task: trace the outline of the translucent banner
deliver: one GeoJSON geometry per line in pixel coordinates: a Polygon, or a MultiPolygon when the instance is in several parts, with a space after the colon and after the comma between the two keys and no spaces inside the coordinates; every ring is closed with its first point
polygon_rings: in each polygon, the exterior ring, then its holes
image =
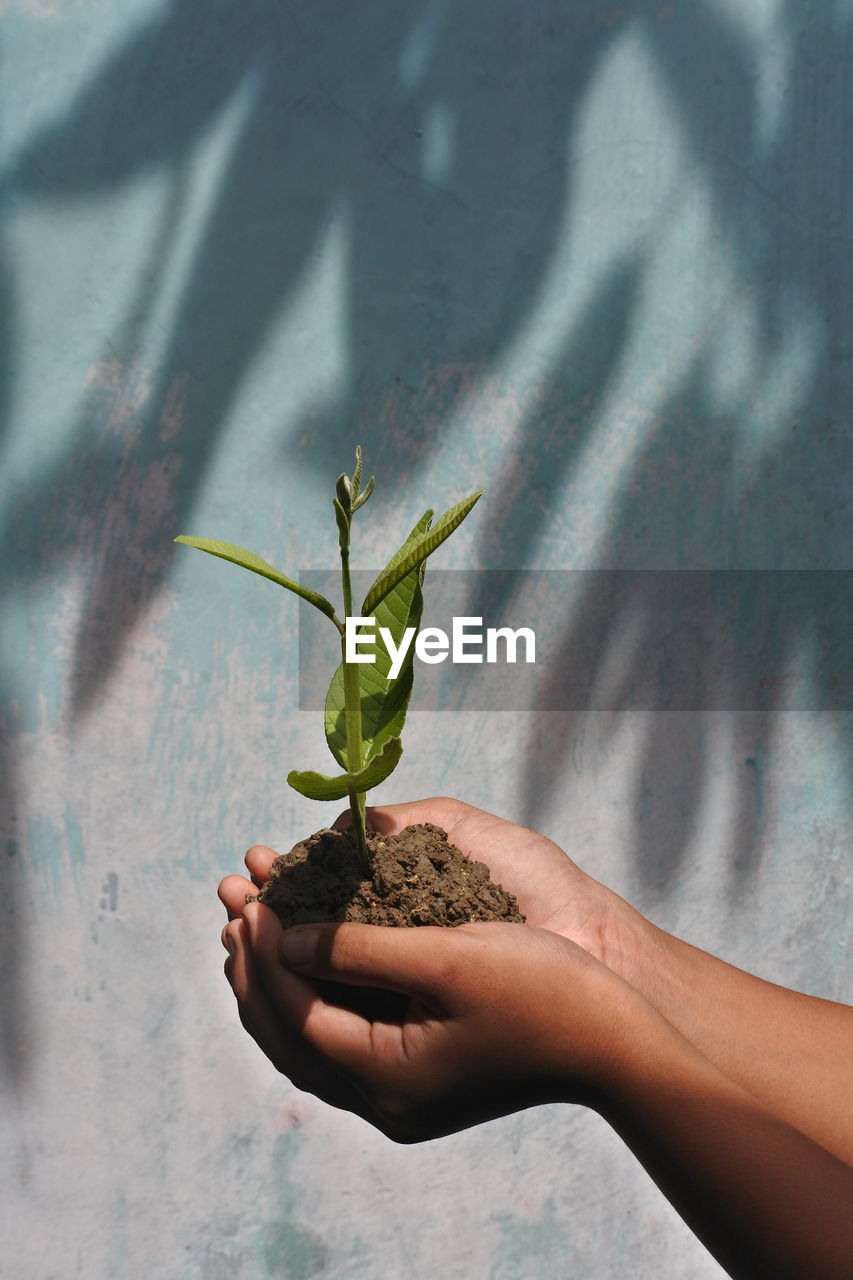
{"type": "MultiPolygon", "coordinates": [[[[412,637],[415,671],[412,709],[549,711],[592,710],[853,710],[853,667],[849,654],[853,623],[853,574],[849,571],[566,571],[426,570],[423,638],[412,637]]],[[[330,621],[308,606],[299,604],[299,705],[301,710],[322,707],[331,675],[341,658],[340,636],[330,621]]],[[[302,571],[299,581],[332,599],[341,613],[338,569],[302,571]]],[[[376,575],[374,570],[354,573],[354,601],[361,602],[376,575]]],[[[370,631],[364,627],[359,652],[371,654],[370,631]]]]}

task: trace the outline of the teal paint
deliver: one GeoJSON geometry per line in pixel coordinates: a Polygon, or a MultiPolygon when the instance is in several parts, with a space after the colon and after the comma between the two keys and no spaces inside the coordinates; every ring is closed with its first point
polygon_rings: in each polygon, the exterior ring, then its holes
{"type": "Polygon", "coordinates": [[[581,1257],[565,1228],[558,1223],[553,1195],[549,1195],[542,1204],[540,1212],[533,1217],[525,1217],[517,1213],[495,1215],[492,1220],[500,1227],[500,1235],[488,1280],[552,1280],[557,1276],[579,1276],[592,1274],[590,1268],[596,1264],[593,1257],[581,1257]]]}
{"type": "MultiPolygon", "coordinates": [[[[226,1280],[236,1272],[249,1280],[307,1280],[332,1273],[347,1277],[350,1273],[349,1263],[364,1253],[361,1238],[355,1233],[342,1251],[331,1228],[325,1238],[312,1225],[313,1218],[322,1216],[322,1205],[312,1206],[302,1195],[302,1184],[294,1168],[306,1143],[306,1135],[297,1129],[276,1136],[271,1143],[265,1139],[251,1144],[253,1152],[267,1161],[267,1179],[264,1183],[269,1208],[262,1215],[247,1205],[233,1222],[226,1217],[200,1229],[186,1241],[186,1251],[190,1260],[181,1280],[226,1280]]],[[[226,1159],[239,1168],[246,1158],[246,1139],[240,1138],[226,1159]]]]}
{"type": "Polygon", "coordinates": [[[266,1223],[260,1228],[258,1245],[269,1277],[285,1277],[289,1280],[309,1279],[326,1272],[330,1256],[329,1247],[320,1235],[308,1225],[307,1205],[301,1204],[293,1166],[304,1144],[304,1137],[299,1131],[292,1131],[278,1138],[273,1149],[270,1173],[271,1184],[275,1189],[275,1198],[278,1208],[275,1219],[266,1223]],[[299,1214],[306,1215],[299,1221],[299,1214]]]}
{"type": "Polygon", "coordinates": [[[64,843],[54,823],[47,817],[34,814],[28,818],[26,828],[26,861],[33,875],[34,889],[37,895],[44,894],[43,905],[55,911],[59,905],[65,887],[64,866],[64,843]]]}

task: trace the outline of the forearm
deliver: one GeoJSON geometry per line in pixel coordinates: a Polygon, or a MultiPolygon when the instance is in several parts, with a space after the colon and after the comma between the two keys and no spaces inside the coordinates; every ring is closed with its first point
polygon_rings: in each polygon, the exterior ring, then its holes
{"type": "Polygon", "coordinates": [[[733,1277],[744,1280],[799,1280],[806,1276],[829,1280],[849,1278],[853,1261],[853,1170],[797,1129],[779,1118],[721,1072],[662,1019],[647,1019],[626,1031],[631,1044],[614,1065],[600,1111],[623,1138],[688,1225],[733,1277]]]}
{"type": "Polygon", "coordinates": [[[798,993],[759,979],[657,928],[620,900],[612,906],[604,962],[623,977],[672,1023],[713,1065],[772,1112],[846,1162],[853,1163],[853,1008],[798,993]]]}

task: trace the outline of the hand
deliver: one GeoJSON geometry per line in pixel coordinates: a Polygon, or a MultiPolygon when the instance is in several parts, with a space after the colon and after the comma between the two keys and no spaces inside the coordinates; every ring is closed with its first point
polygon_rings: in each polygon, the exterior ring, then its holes
{"type": "Polygon", "coordinates": [[[330,1103],[359,1114],[396,1141],[411,1142],[435,1137],[541,1102],[567,1100],[594,1105],[625,1027],[645,1003],[634,991],[574,943],[545,930],[514,924],[475,924],[452,928],[393,929],[362,925],[298,926],[283,932],[270,910],[254,902],[223,931],[233,957],[226,966],[244,1025],[277,1068],[330,1103]],[[316,984],[325,981],[393,990],[408,998],[405,1012],[398,1020],[372,1020],[323,998],[316,984]]]}
{"type": "MultiPolygon", "coordinates": [[[[449,839],[469,856],[487,863],[494,878],[515,894],[529,924],[559,936],[606,963],[609,940],[616,937],[619,929],[627,936],[635,921],[645,923],[625,902],[579,869],[557,845],[537,833],[455,800],[443,798],[367,810],[368,827],[390,835],[415,822],[432,822],[446,829],[449,839]]],[[[226,962],[226,972],[237,996],[242,1022],[274,1064],[300,1087],[310,1091],[332,1104],[358,1113],[390,1134],[390,1119],[381,1117],[345,1070],[322,1055],[294,1029],[293,1020],[283,1022],[276,1011],[284,988],[300,981],[282,970],[277,949],[282,933],[277,917],[257,904],[246,905],[246,894],[254,892],[267,880],[275,852],[266,846],[254,845],[245,856],[251,879],[229,875],[218,888],[232,924],[222,934],[234,949],[234,956],[226,962]]],[[[541,989],[550,997],[554,979],[545,978],[541,989]]],[[[349,824],[348,810],[334,824],[340,828],[349,824]]],[[[529,1104],[523,1099],[514,1103],[516,1108],[529,1104]]],[[[464,1124],[476,1123],[476,1117],[466,1119],[464,1124]]]]}
{"type": "Polygon", "coordinates": [[[326,1101],[357,1113],[398,1142],[436,1137],[539,1102],[569,1100],[593,1105],[620,1133],[685,1219],[732,1275],[847,1275],[853,1242],[850,1222],[851,1140],[846,1118],[851,1075],[850,1008],[768,984],[660,931],[579,869],[550,841],[455,801],[435,800],[371,811],[371,825],[389,834],[414,821],[436,821],[463,851],[488,863],[494,876],[516,895],[531,924],[475,924],[453,929],[387,929],[353,924],[297,927],[284,932],[272,912],[244,896],[267,878],[274,851],[256,845],[246,857],[253,881],[231,876],[219,887],[231,920],[222,934],[231,954],[226,966],[244,1025],[279,1069],[326,1101]],[[391,989],[407,1002],[399,1016],[368,1017],[323,995],[325,982],[391,989]]]}

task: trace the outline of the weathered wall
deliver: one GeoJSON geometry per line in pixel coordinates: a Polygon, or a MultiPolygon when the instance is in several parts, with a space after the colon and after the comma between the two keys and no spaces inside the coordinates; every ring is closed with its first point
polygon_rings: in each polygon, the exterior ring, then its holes
{"type": "MultiPolygon", "coordinates": [[[[149,1276],[165,1280],[265,1280],[269,1277],[649,1278],[722,1274],[600,1120],[572,1108],[537,1110],[420,1148],[400,1148],[280,1080],[238,1026],[222,969],[216,884],[256,839],[284,847],[317,824],[317,810],[283,785],[289,767],[324,767],[317,716],[296,710],[296,602],[260,580],[171,544],[175,532],[215,535],[250,546],[287,570],[332,564],[329,488],[359,439],[379,480],[358,553],[366,567],[422,508],[485,487],[477,513],[441,554],[445,568],[846,570],[850,568],[853,6],[840,0],[625,0],[625,4],[334,0],[5,0],[0,251],[2,756],[2,1170],[0,1274],[37,1280],[149,1276]]],[[[543,714],[412,711],[402,767],[378,794],[388,800],[448,791],[544,830],[663,925],[768,977],[835,998],[851,1000],[850,721],[834,683],[847,632],[802,578],[802,602],[779,621],[774,643],[807,692],[792,705],[782,685],[756,709],[650,709],[635,700],[661,639],[651,575],[638,574],[636,594],[598,623],[601,660],[596,708],[543,714]]],[[[583,597],[558,636],[568,658],[586,609],[583,597]]]]}

